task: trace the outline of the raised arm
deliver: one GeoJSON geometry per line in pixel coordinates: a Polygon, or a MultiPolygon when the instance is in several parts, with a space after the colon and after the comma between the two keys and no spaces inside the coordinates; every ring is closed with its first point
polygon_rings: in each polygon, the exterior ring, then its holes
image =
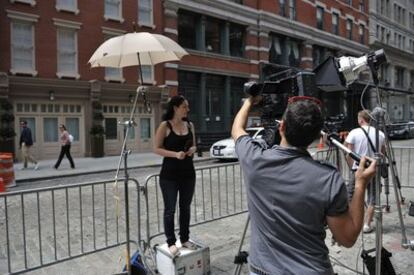
{"type": "Polygon", "coordinates": [[[367,158],[363,157],[360,162],[358,169],[355,174],[355,190],[347,212],[338,216],[327,216],[327,223],[336,241],[341,245],[348,247],[352,247],[358,237],[362,227],[364,218],[364,199],[366,186],[375,174],[376,168],[376,161],[373,159],[368,159],[372,162],[369,167],[365,169],[365,165],[367,158]]]}
{"type": "Polygon", "coordinates": [[[233,123],[232,130],[231,135],[232,133],[232,138],[236,141],[240,136],[248,134],[245,130],[247,122],[249,112],[252,106],[257,104],[261,101],[262,97],[261,96],[257,96],[255,97],[250,97],[245,100],[242,106],[236,116],[233,123]]]}

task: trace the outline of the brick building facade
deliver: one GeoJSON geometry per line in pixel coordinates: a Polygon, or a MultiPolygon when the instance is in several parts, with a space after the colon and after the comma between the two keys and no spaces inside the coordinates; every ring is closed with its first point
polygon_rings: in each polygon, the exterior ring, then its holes
{"type": "Polygon", "coordinates": [[[292,67],[300,69],[311,70],[329,56],[360,55],[369,51],[368,43],[369,29],[368,1],[332,1],[290,0],[269,1],[261,0],[200,0],[196,1],[184,0],[88,1],[66,0],[47,1],[27,0],[8,0],[0,2],[0,96],[9,100],[14,105],[15,131],[19,132],[19,120],[27,119],[35,134],[35,153],[38,158],[55,158],[58,150],[57,129],[58,122],[66,124],[75,137],[73,151],[75,156],[86,156],[91,154],[91,144],[89,131],[95,120],[94,102],[99,102],[104,118],[102,122],[106,132],[104,147],[107,155],[119,154],[123,137],[123,130],[116,122],[127,118],[131,109],[131,99],[138,85],[138,68],[132,67],[122,69],[91,69],[87,62],[96,48],[110,37],[133,31],[133,22],[137,22],[137,30],[163,34],[175,40],[190,53],[179,62],[170,62],[144,68],[144,83],[152,86],[148,95],[153,107],[150,114],[139,104],[135,118],[138,123],[128,140],[129,149],[140,151],[151,151],[153,135],[162,113],[162,104],[170,94],[182,93],[189,99],[191,111],[190,116],[201,139],[228,135],[234,115],[240,105],[244,82],[252,80],[261,81],[263,65],[273,64],[277,67],[292,67]]]}

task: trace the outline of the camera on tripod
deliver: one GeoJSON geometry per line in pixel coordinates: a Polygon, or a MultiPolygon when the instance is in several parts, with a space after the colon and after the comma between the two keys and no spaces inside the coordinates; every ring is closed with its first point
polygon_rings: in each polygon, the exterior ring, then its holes
{"type": "MultiPolygon", "coordinates": [[[[381,49],[357,58],[345,56],[339,58],[329,57],[312,71],[305,71],[293,68],[288,68],[282,71],[269,75],[265,81],[259,83],[252,81],[244,84],[244,92],[252,96],[262,95],[262,100],[259,107],[261,114],[261,123],[265,130],[263,138],[269,146],[280,143],[280,136],[278,132],[278,124],[277,120],[280,120],[287,106],[289,98],[295,96],[300,96],[313,97],[318,99],[322,102],[326,102],[325,93],[332,92],[345,91],[350,84],[358,78],[359,73],[368,68],[377,70],[381,64],[387,60],[384,51],[381,49]]],[[[347,117],[343,114],[331,114],[326,118],[325,129],[329,132],[339,132],[344,130],[344,123],[347,117]]]]}

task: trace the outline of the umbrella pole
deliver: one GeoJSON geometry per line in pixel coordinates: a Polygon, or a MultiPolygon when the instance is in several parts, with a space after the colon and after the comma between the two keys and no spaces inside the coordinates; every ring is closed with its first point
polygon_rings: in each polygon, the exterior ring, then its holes
{"type": "MultiPolygon", "coordinates": [[[[138,51],[137,53],[137,57],[140,77],[140,85],[143,86],[144,86],[142,71],[142,67],[140,59],[140,55],[138,51]]],[[[151,107],[148,101],[147,100],[146,95],[146,91],[144,90],[142,91],[141,91],[143,98],[144,107],[146,108],[148,112],[151,112],[151,107]]]]}

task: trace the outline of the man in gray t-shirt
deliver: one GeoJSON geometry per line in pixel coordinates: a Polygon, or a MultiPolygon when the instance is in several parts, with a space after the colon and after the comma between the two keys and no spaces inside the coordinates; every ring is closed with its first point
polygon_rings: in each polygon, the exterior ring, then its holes
{"type": "Polygon", "coordinates": [[[244,175],[247,191],[249,212],[251,219],[251,237],[249,263],[252,274],[334,274],[329,258],[328,250],[324,242],[325,236],[325,225],[327,224],[338,243],[350,248],[357,239],[362,226],[364,211],[363,199],[366,185],[375,173],[375,160],[366,170],[364,166],[366,161],[364,157],[356,174],[357,181],[354,197],[348,206],[346,187],[343,180],[335,168],[314,161],[306,151],[307,146],[318,136],[323,125],[323,119],[320,108],[311,98],[289,103],[279,126],[281,141],[280,145],[269,148],[249,137],[244,129],[251,106],[259,101],[260,97],[247,99],[234,120],[232,135],[236,142],[236,149],[244,175]]]}

